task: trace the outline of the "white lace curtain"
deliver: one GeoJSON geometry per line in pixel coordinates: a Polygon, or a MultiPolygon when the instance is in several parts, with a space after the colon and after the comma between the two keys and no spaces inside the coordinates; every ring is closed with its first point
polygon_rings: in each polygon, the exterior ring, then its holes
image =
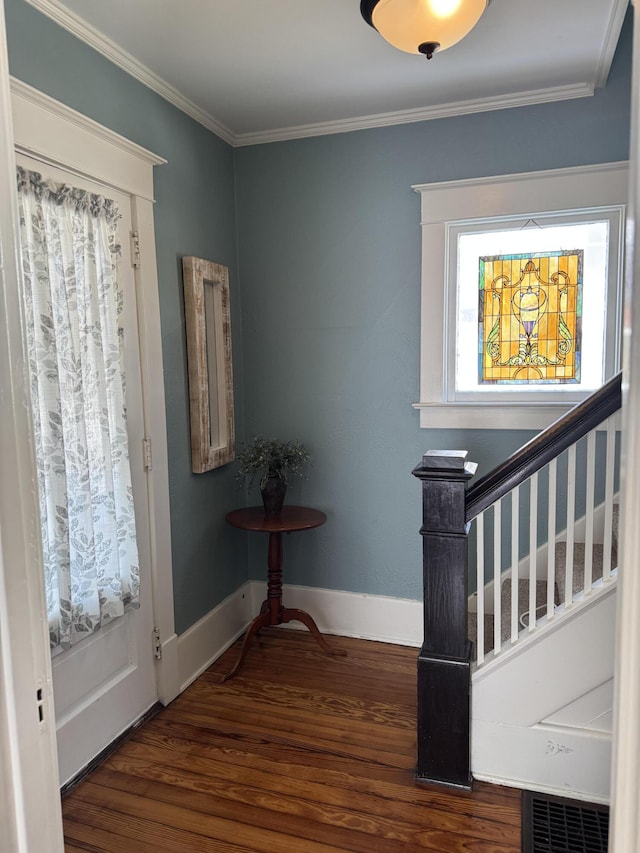
{"type": "Polygon", "coordinates": [[[18,168],[18,186],[29,360],[48,616],[52,648],[66,648],[101,627],[105,621],[123,614],[125,607],[139,604],[139,569],[127,442],[122,331],[119,323],[123,305],[115,274],[117,211],[114,202],[71,186],[44,181],[39,173],[18,168]]]}

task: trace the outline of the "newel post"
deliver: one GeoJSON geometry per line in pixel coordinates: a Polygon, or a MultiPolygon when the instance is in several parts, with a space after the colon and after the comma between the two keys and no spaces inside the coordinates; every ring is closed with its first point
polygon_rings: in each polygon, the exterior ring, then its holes
{"type": "Polygon", "coordinates": [[[417,781],[451,785],[467,789],[471,788],[470,755],[470,700],[471,644],[467,638],[468,586],[467,571],[467,545],[468,527],[465,522],[465,494],[467,483],[474,475],[477,465],[467,461],[467,451],[443,451],[431,450],[424,455],[421,464],[411,472],[422,481],[423,517],[421,532],[423,543],[424,639],[418,659],[417,781]]]}

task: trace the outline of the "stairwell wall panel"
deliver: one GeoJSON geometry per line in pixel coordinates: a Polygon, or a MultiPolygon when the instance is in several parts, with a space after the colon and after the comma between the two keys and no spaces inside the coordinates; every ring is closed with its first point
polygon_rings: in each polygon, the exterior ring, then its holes
{"type": "Polygon", "coordinates": [[[472,696],[472,719],[500,723],[525,729],[535,725],[578,698],[602,684],[613,676],[616,592],[614,585],[583,607],[576,606],[575,612],[539,631],[528,640],[502,655],[474,674],[472,696]]]}

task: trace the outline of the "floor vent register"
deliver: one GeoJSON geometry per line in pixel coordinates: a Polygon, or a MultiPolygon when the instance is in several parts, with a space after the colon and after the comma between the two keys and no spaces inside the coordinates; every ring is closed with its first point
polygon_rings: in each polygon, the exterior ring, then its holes
{"type": "Polygon", "coordinates": [[[601,805],[588,803],[535,792],[524,791],[522,807],[522,853],[608,853],[609,816],[609,807],[601,805]]]}

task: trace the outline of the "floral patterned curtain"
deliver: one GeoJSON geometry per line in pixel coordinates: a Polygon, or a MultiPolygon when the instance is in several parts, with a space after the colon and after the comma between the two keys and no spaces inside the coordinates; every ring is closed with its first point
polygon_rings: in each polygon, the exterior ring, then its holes
{"type": "Polygon", "coordinates": [[[122,615],[125,607],[139,604],[139,568],[127,440],[121,318],[123,301],[115,275],[117,208],[113,201],[67,185],[44,181],[39,173],[18,168],[18,186],[22,255],[26,300],[27,333],[48,616],[52,648],[66,648],[98,629],[108,620],[122,615]]]}

